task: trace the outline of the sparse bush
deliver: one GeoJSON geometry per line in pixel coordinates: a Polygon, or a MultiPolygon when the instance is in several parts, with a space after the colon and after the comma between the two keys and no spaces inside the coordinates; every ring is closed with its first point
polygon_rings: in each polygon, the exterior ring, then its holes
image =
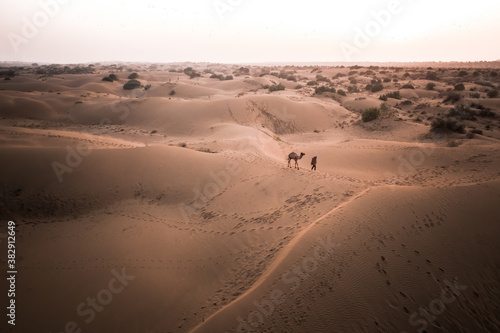
{"type": "Polygon", "coordinates": [[[389,97],[390,98],[397,99],[401,99],[401,96],[399,91],[395,91],[384,95],[381,95],[379,98],[380,100],[387,101],[389,97]]]}
{"type": "Polygon", "coordinates": [[[123,89],[128,90],[136,89],[141,87],[141,82],[137,80],[133,79],[124,84],[123,89]]]}
{"type": "Polygon", "coordinates": [[[463,70],[461,70],[460,72],[459,70],[458,76],[460,77],[464,77],[468,75],[468,72],[463,70]]]}
{"type": "Polygon", "coordinates": [[[496,114],[489,109],[484,109],[480,111],[479,110],[478,116],[482,117],[495,118],[496,116],[496,114]]]}
{"type": "Polygon", "coordinates": [[[332,87],[332,88],[325,86],[321,86],[316,88],[315,89],[315,94],[321,95],[322,94],[326,92],[336,93],[334,92],[336,92],[335,88],[332,87]]]}
{"type": "Polygon", "coordinates": [[[110,74],[109,77],[110,78],[114,81],[118,81],[119,80],[117,76],[118,75],[112,74],[110,74]]]}
{"type": "Polygon", "coordinates": [[[234,79],[232,75],[228,75],[223,79],[226,80],[233,80],[234,79]]]}
{"type": "Polygon", "coordinates": [[[495,89],[495,85],[493,83],[486,81],[482,81],[478,82],[474,82],[478,85],[489,87],[495,89]]]}
{"type": "Polygon", "coordinates": [[[299,84],[294,88],[296,89],[300,89],[304,87],[300,84],[299,84]]]}
{"type": "Polygon", "coordinates": [[[287,80],[290,81],[297,82],[297,78],[295,76],[291,75],[287,77],[287,80]]]}
{"type": "Polygon", "coordinates": [[[380,106],[380,117],[383,118],[388,118],[394,116],[395,112],[387,103],[382,103],[380,106]]]}
{"type": "Polygon", "coordinates": [[[462,105],[459,105],[454,108],[449,110],[447,117],[458,117],[464,120],[476,121],[475,115],[475,112],[470,109],[469,107],[466,107],[462,105]]]}
{"type": "Polygon", "coordinates": [[[436,85],[435,83],[429,82],[426,86],[426,90],[434,90],[434,89],[436,85]]]}
{"type": "Polygon", "coordinates": [[[171,96],[175,95],[176,94],[175,90],[171,90],[169,94],[171,96]]]}
{"type": "Polygon", "coordinates": [[[374,93],[377,92],[381,91],[385,88],[384,87],[382,84],[378,83],[372,86],[370,90],[372,90],[370,91],[374,93]]]}
{"type": "Polygon", "coordinates": [[[455,91],[464,91],[465,89],[465,87],[463,83],[462,83],[455,85],[454,88],[455,91]]]}
{"type": "Polygon", "coordinates": [[[415,89],[415,87],[411,84],[406,84],[402,86],[401,89],[415,89]]]}
{"type": "Polygon", "coordinates": [[[285,86],[283,84],[279,83],[278,85],[274,84],[274,85],[269,86],[268,90],[270,91],[268,92],[273,92],[283,90],[285,90],[285,86]]]}
{"type": "Polygon", "coordinates": [[[357,74],[358,74],[358,71],[351,71],[347,74],[350,76],[357,74]]]}
{"type": "Polygon", "coordinates": [[[437,74],[436,72],[428,71],[426,75],[426,79],[429,80],[437,81],[436,80],[438,79],[437,74]]]}
{"type": "Polygon", "coordinates": [[[454,132],[463,133],[465,132],[463,124],[458,123],[456,120],[452,119],[445,119],[438,117],[431,122],[431,129],[435,131],[450,131],[454,132]]]}
{"type": "Polygon", "coordinates": [[[472,93],[470,95],[471,98],[477,98],[477,99],[481,97],[480,93],[476,92],[472,93]]]}
{"type": "Polygon", "coordinates": [[[400,105],[403,106],[413,105],[413,102],[410,100],[405,100],[401,102],[400,105]]]}
{"type": "Polygon", "coordinates": [[[103,77],[102,81],[111,82],[113,82],[113,78],[112,80],[109,76],[105,76],[107,77],[103,77]]]}
{"type": "Polygon", "coordinates": [[[129,80],[135,79],[139,77],[139,76],[138,74],[134,72],[135,73],[130,74],[128,77],[129,80]]]}
{"type": "Polygon", "coordinates": [[[357,80],[353,77],[352,77],[350,78],[349,79],[350,83],[353,84],[357,84],[357,80]]]}
{"type": "Polygon", "coordinates": [[[343,96],[347,96],[346,92],[340,89],[336,92],[340,95],[343,96]]]}
{"type": "Polygon", "coordinates": [[[497,98],[499,94],[498,91],[499,90],[490,90],[489,92],[488,90],[487,96],[490,98],[497,98]]]}
{"type": "Polygon", "coordinates": [[[149,90],[151,88],[151,84],[147,84],[144,88],[144,90],[149,90]]]}
{"type": "Polygon", "coordinates": [[[348,92],[351,93],[358,93],[360,92],[357,86],[356,85],[352,85],[348,87],[348,92]]]}
{"type": "Polygon", "coordinates": [[[380,112],[379,108],[373,107],[367,109],[362,112],[362,121],[365,122],[369,122],[379,118],[380,114],[380,112]]]}
{"type": "Polygon", "coordinates": [[[196,72],[192,67],[188,67],[183,70],[183,73],[190,77],[190,79],[192,79],[196,77],[200,77],[201,75],[201,74],[196,72]]]}
{"type": "Polygon", "coordinates": [[[391,82],[391,78],[384,78],[383,81],[384,83],[388,83],[391,82]]]}
{"type": "Polygon", "coordinates": [[[320,84],[316,81],[310,81],[306,84],[309,86],[314,86],[320,84]]]}
{"type": "Polygon", "coordinates": [[[461,95],[458,93],[453,92],[449,92],[443,101],[445,103],[452,103],[452,104],[456,103],[461,100],[461,95]]]}

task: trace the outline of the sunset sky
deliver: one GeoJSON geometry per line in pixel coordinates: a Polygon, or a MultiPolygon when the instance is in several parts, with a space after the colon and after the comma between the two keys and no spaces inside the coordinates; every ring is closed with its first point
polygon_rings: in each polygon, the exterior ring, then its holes
{"type": "Polygon", "coordinates": [[[500,59],[500,43],[496,41],[500,27],[500,0],[457,1],[401,0],[307,1],[219,0],[164,1],[156,0],[135,1],[129,0],[1,0],[0,23],[1,30],[0,61],[28,61],[64,63],[107,61],[175,62],[180,61],[218,62],[225,63],[351,61],[475,61],[500,59]]]}

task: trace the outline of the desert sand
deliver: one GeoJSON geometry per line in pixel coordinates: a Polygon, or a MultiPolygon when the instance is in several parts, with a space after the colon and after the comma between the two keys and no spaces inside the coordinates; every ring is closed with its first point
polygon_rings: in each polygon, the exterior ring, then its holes
{"type": "Polygon", "coordinates": [[[1,323],[10,332],[500,332],[500,105],[498,68],[451,67],[335,66],[241,66],[214,64],[94,64],[68,66],[23,66],[0,81],[0,155],[2,268],[7,265],[7,221],[16,221],[16,327],[1,323]],[[363,122],[364,110],[384,104],[379,119],[363,122]],[[288,166],[288,153],[306,153],[296,168],[288,166]],[[122,88],[134,71],[141,86],[130,91],[122,88]],[[311,171],[310,160],[318,155],[317,171],[311,171]],[[112,73],[118,80],[101,81],[112,73]],[[284,90],[271,91],[280,84],[284,90]]]}

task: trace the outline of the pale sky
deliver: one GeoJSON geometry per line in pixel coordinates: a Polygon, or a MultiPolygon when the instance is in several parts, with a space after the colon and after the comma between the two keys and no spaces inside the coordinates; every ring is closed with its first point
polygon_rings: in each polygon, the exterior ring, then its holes
{"type": "Polygon", "coordinates": [[[183,61],[230,63],[346,61],[475,61],[500,59],[500,45],[498,39],[500,28],[500,0],[453,1],[443,0],[351,0],[344,1],[322,0],[190,0],[0,0],[0,61],[19,61],[61,63],[83,63],[103,61],[178,62],[183,61]]]}

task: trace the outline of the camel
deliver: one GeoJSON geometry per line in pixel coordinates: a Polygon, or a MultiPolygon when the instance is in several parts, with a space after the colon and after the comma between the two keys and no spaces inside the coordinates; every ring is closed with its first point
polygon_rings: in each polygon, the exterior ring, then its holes
{"type": "Polygon", "coordinates": [[[295,166],[298,170],[299,169],[298,162],[305,154],[303,153],[300,154],[300,156],[298,155],[294,152],[293,152],[288,155],[288,166],[291,167],[291,160],[293,159],[295,162],[295,166]]]}

